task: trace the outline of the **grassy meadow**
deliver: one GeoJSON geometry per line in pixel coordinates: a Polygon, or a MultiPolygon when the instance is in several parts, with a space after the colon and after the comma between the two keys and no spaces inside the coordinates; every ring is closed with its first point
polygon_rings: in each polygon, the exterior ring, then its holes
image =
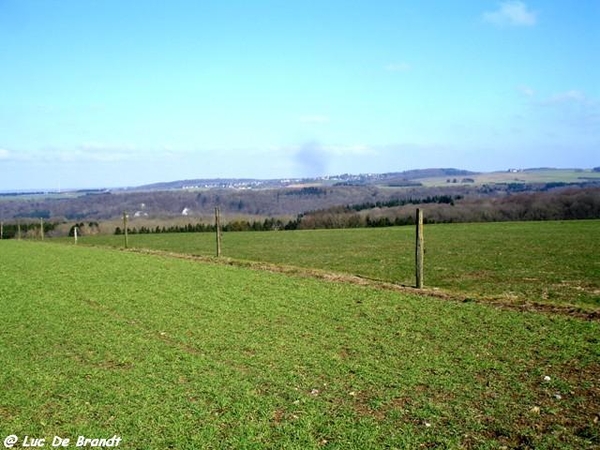
{"type": "MultiPolygon", "coordinates": [[[[425,225],[425,287],[438,288],[467,298],[488,299],[520,304],[538,303],[596,310],[600,307],[600,220],[581,221],[481,223],[425,225]]],[[[411,286],[415,284],[414,273],[414,227],[392,227],[388,228],[264,232],[232,232],[223,234],[223,255],[231,258],[264,262],[353,274],[369,278],[411,286]]],[[[211,233],[130,235],[128,244],[132,247],[206,256],[215,254],[215,236],[211,233]]],[[[91,236],[80,238],[79,244],[123,246],[124,236],[91,236]]]]}
{"type": "Polygon", "coordinates": [[[514,172],[508,171],[492,172],[455,177],[451,176],[443,176],[427,178],[420,178],[417,180],[427,186],[441,186],[448,185],[447,179],[457,178],[459,180],[466,177],[473,180],[474,184],[480,185],[502,183],[554,183],[558,182],[569,183],[580,183],[583,181],[596,180],[600,180],[600,172],[596,172],[590,169],[532,169],[514,172]]]}
{"type": "MultiPolygon", "coordinates": [[[[474,302],[461,303],[367,287],[164,256],[116,251],[104,248],[23,241],[0,241],[0,309],[3,321],[0,333],[0,436],[71,437],[122,437],[121,449],[283,448],[289,449],[441,448],[490,449],[505,448],[599,448],[598,416],[600,409],[600,322],[558,316],[505,310],[474,302]]],[[[306,233],[254,233],[251,239],[288,239],[279,252],[282,263],[309,264],[304,247],[306,233]]],[[[377,253],[359,258],[357,267],[376,277],[396,276],[400,264],[380,245],[377,253]]],[[[409,229],[369,230],[396,250],[409,240],[409,229]]],[[[570,255],[562,279],[573,279],[594,261],[580,262],[570,255]]],[[[444,241],[444,227],[428,227],[429,258],[444,241]]],[[[235,239],[249,243],[251,235],[229,233],[224,237],[225,253],[232,256],[235,239]]],[[[363,230],[350,230],[339,235],[352,236],[363,246],[369,245],[363,230]]],[[[204,242],[202,235],[172,235],[175,242],[204,242]]],[[[311,236],[324,246],[337,235],[318,231],[311,236]]],[[[340,257],[328,269],[343,270],[354,266],[340,257]]],[[[462,246],[445,244],[445,262],[462,246]]],[[[134,236],[147,244],[170,236],[134,236]]],[[[271,242],[261,253],[273,257],[278,254],[271,242]]],[[[565,253],[574,240],[547,254],[565,253]]],[[[553,257],[547,257],[548,271],[554,270],[553,257]]],[[[524,270],[505,265],[503,270],[524,270]]],[[[597,227],[597,222],[577,226],[597,227]]],[[[254,240],[255,252],[263,248],[254,240]]],[[[341,255],[351,255],[342,245],[341,255]]],[[[445,270],[459,270],[444,263],[445,270]]]]}

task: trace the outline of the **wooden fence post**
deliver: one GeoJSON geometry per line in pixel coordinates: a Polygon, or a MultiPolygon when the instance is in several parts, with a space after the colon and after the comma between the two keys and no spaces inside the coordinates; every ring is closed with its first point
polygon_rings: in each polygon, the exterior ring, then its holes
{"type": "Polygon", "coordinates": [[[220,215],[220,211],[218,207],[215,207],[215,217],[216,239],[216,256],[220,258],[222,251],[222,239],[221,230],[220,215]]]}
{"type": "Polygon", "coordinates": [[[127,212],[123,212],[123,217],[124,233],[125,247],[127,250],[128,246],[128,217],[127,212]]]}
{"type": "Polygon", "coordinates": [[[21,227],[20,220],[17,224],[17,239],[20,240],[21,240],[21,227]]]}
{"type": "Polygon", "coordinates": [[[41,239],[43,242],[44,238],[44,223],[43,218],[40,218],[40,233],[41,239]]]}
{"type": "Polygon", "coordinates": [[[76,225],[74,228],[74,242],[76,246],[78,242],[78,228],[76,225]]]}
{"type": "Polygon", "coordinates": [[[416,286],[419,290],[423,288],[423,275],[424,269],[423,265],[424,261],[424,249],[423,226],[423,211],[417,208],[416,215],[417,213],[416,228],[416,249],[415,253],[416,271],[416,286]]]}
{"type": "Polygon", "coordinates": [[[3,238],[3,222],[0,222],[0,240],[4,239],[3,238]]]}

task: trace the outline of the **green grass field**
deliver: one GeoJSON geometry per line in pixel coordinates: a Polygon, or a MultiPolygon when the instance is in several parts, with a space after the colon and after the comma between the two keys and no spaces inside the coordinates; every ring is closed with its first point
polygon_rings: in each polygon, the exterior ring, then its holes
{"type": "MultiPolygon", "coordinates": [[[[447,224],[425,226],[425,286],[432,288],[438,288],[467,298],[490,299],[514,303],[537,303],[566,306],[592,310],[600,310],[600,220],[584,221],[447,224]]],[[[374,229],[362,229],[225,233],[223,237],[223,254],[227,257],[355,274],[365,277],[406,285],[414,285],[414,227],[393,227],[374,229]]],[[[197,255],[215,255],[215,236],[210,233],[183,234],[129,235],[129,246],[197,255]]],[[[80,244],[123,246],[123,236],[95,236],[81,238],[80,244]]]]}
{"type": "MultiPolygon", "coordinates": [[[[78,246],[21,241],[1,241],[0,309],[4,325],[0,329],[0,437],[15,435],[51,439],[56,435],[64,438],[121,436],[121,449],[266,448],[318,449],[413,448],[529,448],[544,449],[599,448],[600,374],[600,323],[559,316],[504,310],[477,303],[462,303],[360,286],[183,259],[78,246]]],[[[399,236],[409,230],[397,229],[387,236],[399,236]]],[[[232,234],[224,239],[229,246],[232,238],[250,238],[232,234]]]]}

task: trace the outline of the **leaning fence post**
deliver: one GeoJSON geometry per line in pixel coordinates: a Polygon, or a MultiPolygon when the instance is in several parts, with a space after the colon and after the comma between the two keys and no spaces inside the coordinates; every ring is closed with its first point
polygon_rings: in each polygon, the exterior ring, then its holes
{"type": "Polygon", "coordinates": [[[216,256],[219,257],[221,256],[222,248],[222,239],[221,230],[220,215],[220,211],[218,207],[215,207],[215,218],[216,240],[216,256]]]}
{"type": "Polygon", "coordinates": [[[424,258],[424,249],[423,226],[423,211],[417,208],[416,215],[417,213],[416,228],[416,246],[415,250],[416,276],[416,286],[419,290],[423,288],[423,274],[424,270],[423,266],[424,258]]]}

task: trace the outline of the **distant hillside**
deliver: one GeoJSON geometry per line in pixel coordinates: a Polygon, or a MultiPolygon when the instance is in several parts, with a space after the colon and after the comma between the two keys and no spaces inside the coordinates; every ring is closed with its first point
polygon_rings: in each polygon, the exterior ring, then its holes
{"type": "Polygon", "coordinates": [[[235,189],[248,188],[265,188],[279,186],[282,180],[239,179],[231,178],[219,179],[198,179],[180,180],[168,182],[162,182],[139,186],[129,190],[150,191],[157,191],[179,189],[224,189],[231,188],[235,189]]]}
{"type": "Polygon", "coordinates": [[[559,189],[577,189],[600,186],[600,172],[580,169],[543,169],[527,170],[513,169],[500,172],[480,173],[450,168],[440,168],[380,174],[343,175],[298,179],[261,180],[251,179],[206,179],[184,180],[147,185],[132,189],[94,190],[39,194],[18,195],[14,193],[0,194],[0,221],[14,221],[20,219],[93,220],[106,220],[120,217],[125,210],[134,218],[196,217],[200,219],[211,217],[216,206],[220,207],[223,214],[232,217],[294,217],[299,214],[335,207],[362,204],[411,203],[415,199],[439,196],[460,196],[466,200],[470,197],[492,199],[511,195],[518,192],[543,192],[559,189]]]}
{"type": "Polygon", "coordinates": [[[453,168],[434,168],[430,169],[421,169],[405,171],[394,175],[410,180],[429,178],[442,177],[446,177],[467,176],[472,175],[479,174],[479,172],[474,172],[466,170],[457,169],[453,168]]]}
{"type": "Polygon", "coordinates": [[[453,177],[474,175],[479,173],[451,168],[431,168],[379,174],[345,174],[306,178],[286,178],[262,180],[263,179],[233,178],[203,179],[193,179],[154,183],[131,188],[128,190],[141,191],[148,191],[180,189],[262,189],[277,188],[301,185],[342,185],[346,184],[357,185],[394,185],[399,186],[420,185],[414,180],[444,177],[453,177]]]}
{"type": "Polygon", "coordinates": [[[390,174],[391,176],[386,179],[386,185],[391,186],[399,186],[422,185],[425,181],[429,181],[433,179],[456,180],[464,180],[468,177],[479,174],[478,172],[474,172],[451,168],[439,168],[437,169],[425,169],[405,171],[397,174],[390,174]]]}
{"type": "Polygon", "coordinates": [[[211,189],[233,189],[237,190],[260,189],[275,189],[308,186],[352,186],[425,187],[442,186],[453,184],[487,185],[517,183],[521,184],[550,183],[554,182],[565,183],[600,182],[600,174],[599,170],[583,169],[529,168],[525,169],[510,168],[506,170],[493,172],[477,172],[453,168],[429,168],[377,174],[345,174],[308,178],[287,178],[263,180],[246,178],[194,179],[155,183],[128,189],[128,191],[200,190],[211,189]]]}

